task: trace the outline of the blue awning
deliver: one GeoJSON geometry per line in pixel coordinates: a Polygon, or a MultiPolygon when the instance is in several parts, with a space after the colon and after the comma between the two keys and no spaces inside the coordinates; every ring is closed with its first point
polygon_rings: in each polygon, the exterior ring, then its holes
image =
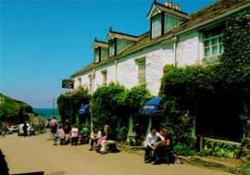
{"type": "Polygon", "coordinates": [[[89,108],[89,104],[82,104],[80,107],[79,111],[79,115],[88,115],[90,113],[89,108]]]}
{"type": "Polygon", "coordinates": [[[151,115],[157,112],[158,112],[159,108],[159,106],[161,99],[160,97],[155,97],[151,99],[145,103],[145,104],[140,111],[140,114],[143,115],[151,115]]]}

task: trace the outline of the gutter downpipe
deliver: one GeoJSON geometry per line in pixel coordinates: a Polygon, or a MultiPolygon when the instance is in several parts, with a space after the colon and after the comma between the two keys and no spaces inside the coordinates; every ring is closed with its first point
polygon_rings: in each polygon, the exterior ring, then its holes
{"type": "Polygon", "coordinates": [[[174,41],[174,46],[173,44],[174,50],[174,67],[177,67],[177,45],[178,39],[176,35],[173,39],[174,41]]]}
{"type": "Polygon", "coordinates": [[[118,66],[118,60],[116,59],[114,60],[115,68],[115,81],[117,84],[117,80],[118,66]]]}

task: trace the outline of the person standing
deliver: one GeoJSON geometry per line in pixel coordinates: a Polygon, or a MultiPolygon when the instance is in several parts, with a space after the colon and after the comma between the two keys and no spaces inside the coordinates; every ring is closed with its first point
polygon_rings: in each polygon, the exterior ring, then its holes
{"type": "Polygon", "coordinates": [[[81,130],[82,136],[82,142],[81,140],[82,144],[87,144],[89,141],[90,131],[88,127],[86,126],[88,125],[83,125],[82,132],[81,130]]]}
{"type": "Polygon", "coordinates": [[[23,136],[26,137],[28,133],[28,125],[25,121],[22,129],[23,129],[23,136]]]}
{"type": "Polygon", "coordinates": [[[67,119],[63,128],[65,133],[65,144],[69,144],[70,142],[70,138],[71,126],[68,120],[67,119]]]}
{"type": "Polygon", "coordinates": [[[55,117],[54,117],[50,120],[49,125],[51,129],[52,139],[55,140],[55,136],[57,132],[58,122],[55,117]]]}

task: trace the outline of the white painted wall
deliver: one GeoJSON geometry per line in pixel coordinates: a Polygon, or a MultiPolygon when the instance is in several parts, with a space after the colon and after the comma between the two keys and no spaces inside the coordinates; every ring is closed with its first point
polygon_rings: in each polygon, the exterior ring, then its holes
{"type": "MultiPolygon", "coordinates": [[[[117,69],[115,60],[99,67],[92,71],[88,72],[81,76],[82,80],[82,85],[85,87],[89,87],[89,74],[95,74],[95,81],[93,85],[94,92],[98,87],[103,86],[103,76],[101,72],[105,70],[107,71],[107,83],[117,82],[123,85],[127,88],[131,88],[138,85],[138,69],[136,61],[138,59],[145,58],[146,66],[146,84],[148,89],[152,94],[156,96],[158,95],[161,83],[161,79],[163,75],[163,70],[165,65],[170,64],[175,64],[175,60],[174,41],[165,41],[165,43],[157,44],[143,49],[139,51],[132,54],[126,56],[118,60],[117,64],[117,69]],[[118,70],[116,74],[116,69],[118,70]]],[[[181,36],[178,40],[177,45],[176,52],[177,66],[183,66],[196,64],[200,62],[201,58],[201,48],[200,35],[197,31],[189,34],[181,36]]],[[[77,78],[75,78],[76,84],[76,88],[79,87],[77,78]]]]}
{"type": "Polygon", "coordinates": [[[109,63],[98,68],[94,71],[95,77],[94,87],[94,91],[99,87],[103,85],[103,76],[102,71],[107,71],[107,84],[110,84],[111,82],[115,82],[115,66],[113,62],[109,63]]]}
{"type": "Polygon", "coordinates": [[[194,32],[189,34],[180,36],[177,43],[177,66],[181,66],[192,65],[200,63],[201,58],[200,45],[200,35],[198,32],[194,32]]]}

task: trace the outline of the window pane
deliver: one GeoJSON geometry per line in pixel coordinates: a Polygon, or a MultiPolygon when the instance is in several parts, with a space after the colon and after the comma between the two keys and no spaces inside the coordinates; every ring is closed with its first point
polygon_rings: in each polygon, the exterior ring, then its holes
{"type": "Polygon", "coordinates": [[[152,35],[153,39],[155,37],[161,36],[161,17],[162,16],[158,15],[154,17],[153,16],[152,23],[152,35]]]}
{"type": "Polygon", "coordinates": [[[141,61],[143,62],[139,62],[138,65],[138,80],[139,84],[144,84],[145,82],[145,61],[141,61]]]}
{"type": "Polygon", "coordinates": [[[115,54],[115,42],[113,41],[110,42],[109,54],[110,56],[114,56],[115,54]]]}
{"type": "Polygon", "coordinates": [[[204,43],[204,47],[208,47],[210,44],[210,40],[205,40],[204,43]]]}
{"type": "Polygon", "coordinates": [[[219,43],[222,43],[222,36],[219,36],[219,43]]]}
{"type": "Polygon", "coordinates": [[[218,46],[216,45],[217,46],[213,46],[212,49],[212,54],[213,56],[218,55],[219,51],[218,53],[219,49],[218,51],[218,46]]]}
{"type": "Polygon", "coordinates": [[[210,55],[210,48],[205,48],[204,51],[205,57],[209,57],[210,55]]]}
{"type": "Polygon", "coordinates": [[[207,38],[203,40],[204,48],[204,57],[213,57],[223,54],[224,50],[223,45],[222,39],[223,41],[223,36],[222,34],[212,35],[211,32],[208,38],[208,34],[203,34],[207,36],[207,38]]]}
{"type": "Polygon", "coordinates": [[[215,39],[214,37],[211,41],[213,46],[214,45],[218,44],[218,38],[216,37],[215,39]]]}
{"type": "Polygon", "coordinates": [[[223,44],[220,44],[220,54],[223,54],[224,53],[224,49],[223,44]]]}

